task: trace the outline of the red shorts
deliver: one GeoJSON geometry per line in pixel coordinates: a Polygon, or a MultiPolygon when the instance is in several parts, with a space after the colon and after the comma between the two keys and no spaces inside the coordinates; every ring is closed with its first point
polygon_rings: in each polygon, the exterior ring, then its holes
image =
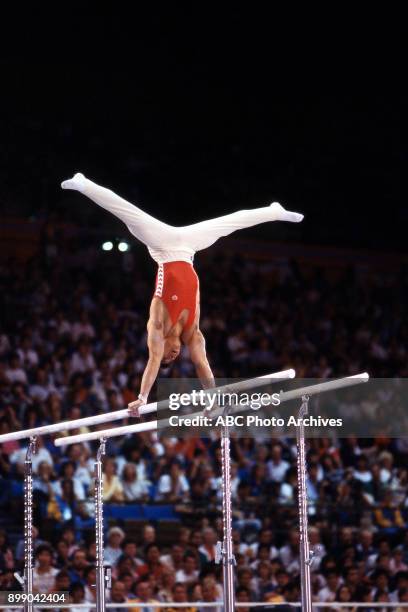
{"type": "Polygon", "coordinates": [[[183,309],[188,311],[188,317],[184,329],[187,329],[193,325],[195,319],[197,308],[197,299],[199,287],[199,280],[192,264],[182,261],[176,261],[159,264],[156,279],[155,291],[154,296],[160,298],[166,306],[173,325],[177,322],[183,309]]]}

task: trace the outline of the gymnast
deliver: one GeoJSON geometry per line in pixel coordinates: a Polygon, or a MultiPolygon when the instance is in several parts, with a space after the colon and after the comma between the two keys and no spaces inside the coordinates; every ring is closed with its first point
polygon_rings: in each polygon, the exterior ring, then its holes
{"type": "Polygon", "coordinates": [[[158,267],[147,327],[147,341],[149,356],[142,378],[140,392],[137,400],[128,405],[131,416],[139,416],[138,407],[145,405],[160,368],[173,362],[179,355],[182,344],[186,345],[197,375],[204,388],[215,387],[215,381],[206,355],[205,340],[199,327],[200,303],[199,280],[193,266],[194,253],[212,245],[221,237],[226,236],[238,230],[271,221],[301,222],[303,214],[287,211],[277,201],[266,207],[240,211],[217,218],[182,227],[170,226],[156,219],[109,190],[96,184],[78,172],[73,178],[62,182],[62,189],[77,190],[122,220],[133,235],[145,245],[158,267]]]}

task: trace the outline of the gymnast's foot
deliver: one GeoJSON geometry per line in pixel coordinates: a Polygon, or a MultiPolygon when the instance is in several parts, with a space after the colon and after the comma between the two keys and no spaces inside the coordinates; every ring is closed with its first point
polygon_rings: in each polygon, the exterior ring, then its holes
{"type": "Polygon", "coordinates": [[[72,179],[65,180],[61,184],[62,189],[67,189],[76,190],[82,192],[85,190],[86,182],[86,177],[81,173],[76,173],[72,179]]]}
{"type": "Polygon", "coordinates": [[[293,222],[297,223],[303,221],[304,215],[302,214],[285,210],[283,206],[282,206],[277,202],[273,202],[270,206],[273,211],[276,215],[276,220],[284,221],[293,222]]]}

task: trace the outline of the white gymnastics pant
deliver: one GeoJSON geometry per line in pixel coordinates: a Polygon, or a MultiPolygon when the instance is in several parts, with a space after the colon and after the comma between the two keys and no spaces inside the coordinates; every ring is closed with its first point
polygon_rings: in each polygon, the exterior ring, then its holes
{"type": "Polygon", "coordinates": [[[195,252],[207,248],[213,244],[221,237],[226,236],[238,230],[266,222],[279,220],[294,221],[301,221],[304,216],[287,211],[279,204],[275,202],[269,206],[248,210],[243,210],[217,218],[200,222],[189,226],[175,227],[161,222],[119,196],[112,191],[100,186],[80,175],[81,181],[78,187],[73,185],[77,175],[70,181],[66,181],[62,186],[69,188],[77,188],[97,204],[110,212],[124,222],[131,233],[147,247],[153,259],[158,263],[182,260],[192,262],[195,252]]]}

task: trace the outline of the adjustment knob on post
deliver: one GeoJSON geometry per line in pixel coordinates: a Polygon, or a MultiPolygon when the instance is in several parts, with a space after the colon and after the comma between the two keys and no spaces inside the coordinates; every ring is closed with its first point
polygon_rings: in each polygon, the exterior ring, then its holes
{"type": "Polygon", "coordinates": [[[110,565],[105,568],[105,574],[106,588],[111,589],[111,583],[112,573],[110,565]]]}
{"type": "Polygon", "coordinates": [[[222,560],[223,554],[223,548],[221,540],[216,543],[215,556],[214,560],[215,564],[219,564],[222,560]]]}
{"type": "Polygon", "coordinates": [[[24,586],[25,582],[24,577],[21,576],[18,572],[14,572],[13,576],[15,577],[21,586],[24,586]]]}

